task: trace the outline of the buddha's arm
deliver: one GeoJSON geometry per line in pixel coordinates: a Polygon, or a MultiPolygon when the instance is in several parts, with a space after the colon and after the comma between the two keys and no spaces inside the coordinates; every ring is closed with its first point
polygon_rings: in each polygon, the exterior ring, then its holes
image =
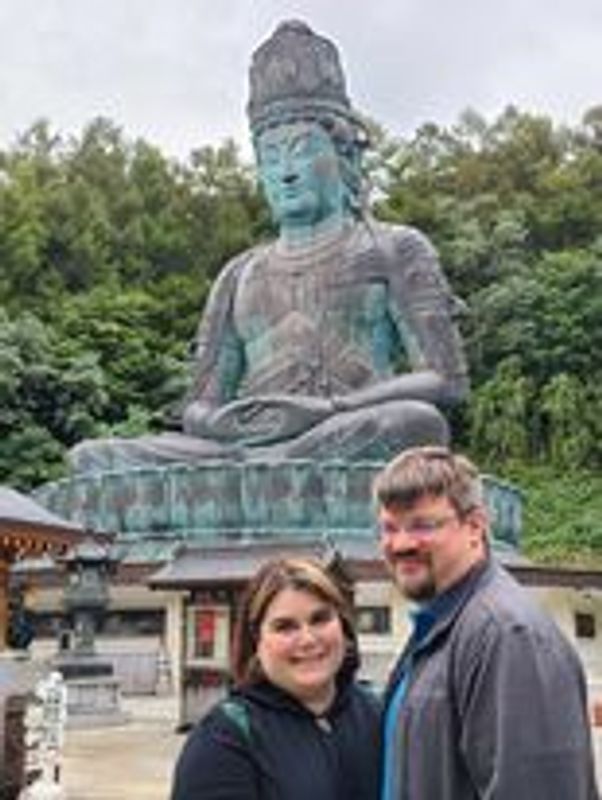
{"type": "Polygon", "coordinates": [[[297,436],[330,416],[334,410],[332,401],[327,398],[314,397],[299,395],[277,395],[252,396],[230,402],[206,415],[203,422],[206,434],[217,440],[224,442],[234,442],[245,445],[255,445],[270,444],[297,436]]]}
{"type": "Polygon", "coordinates": [[[269,395],[244,398],[227,404],[211,412],[204,417],[205,434],[221,441],[255,445],[273,443],[297,436],[335,414],[370,408],[386,402],[398,400],[420,400],[434,404],[440,403],[445,387],[445,380],[435,372],[425,371],[397,376],[365,388],[334,397],[314,397],[303,395],[269,395]]]}
{"type": "Polygon", "coordinates": [[[232,304],[239,273],[244,262],[236,260],[226,267],[214,285],[207,302],[197,333],[195,353],[195,379],[183,411],[182,424],[184,432],[193,436],[208,436],[212,439],[211,418],[215,411],[234,397],[244,370],[244,357],[242,344],[238,338],[232,320],[232,304]]]}
{"type": "Polygon", "coordinates": [[[231,331],[222,329],[219,341],[211,344],[208,349],[199,350],[199,375],[202,380],[198,380],[196,396],[190,399],[185,407],[182,420],[184,432],[190,435],[213,438],[212,427],[212,419],[217,410],[228,405],[229,398],[233,396],[235,388],[238,384],[242,370],[242,348],[231,331]]]}
{"type": "Polygon", "coordinates": [[[439,404],[445,391],[446,384],[442,376],[432,370],[413,373],[407,373],[387,379],[363,389],[355,390],[347,394],[333,397],[332,404],[334,412],[351,411],[373,406],[390,401],[401,400],[419,400],[435,404],[439,404]]]}
{"type": "MultiPolygon", "coordinates": [[[[397,376],[368,387],[343,395],[327,398],[302,395],[269,395],[244,398],[227,403],[218,408],[200,407],[196,435],[208,437],[223,442],[235,442],[246,445],[270,444],[297,436],[335,414],[373,407],[386,402],[398,400],[420,400],[439,405],[446,390],[446,384],[443,378],[435,372],[425,371],[397,376]]],[[[188,411],[195,413],[197,408],[191,407],[188,411]]]]}
{"type": "Polygon", "coordinates": [[[453,405],[462,400],[468,392],[467,367],[462,344],[454,318],[458,302],[454,297],[440,267],[436,253],[426,238],[416,231],[405,230],[394,240],[393,257],[389,272],[389,314],[401,340],[405,345],[413,371],[394,380],[387,391],[394,392],[396,386],[401,395],[431,402],[437,405],[453,405]]]}

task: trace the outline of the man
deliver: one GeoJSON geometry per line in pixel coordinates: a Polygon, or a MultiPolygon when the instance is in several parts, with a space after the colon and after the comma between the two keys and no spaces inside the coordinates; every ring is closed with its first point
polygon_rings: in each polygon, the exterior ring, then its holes
{"type": "Polygon", "coordinates": [[[463,399],[467,391],[466,365],[454,319],[455,303],[430,242],[414,229],[377,223],[366,214],[360,161],[367,142],[364,125],[350,105],[336,47],[300,22],[284,22],[255,53],[250,73],[249,116],[261,182],[279,230],[277,239],[240,254],[224,267],[210,294],[197,335],[195,384],[183,410],[182,431],[134,440],[115,439],[81,443],[71,454],[76,471],[95,471],[150,463],[193,462],[205,459],[344,458],[350,460],[387,458],[405,446],[448,441],[447,424],[440,410],[463,399]]]}
{"type": "Polygon", "coordinates": [[[598,796],[594,775],[584,677],[578,657],[559,630],[506,571],[496,563],[489,550],[487,519],[478,472],[468,460],[441,447],[418,447],[403,452],[377,476],[374,487],[381,550],[394,582],[406,598],[416,603],[413,632],[391,676],[385,699],[383,800],[595,800],[598,796]]]}

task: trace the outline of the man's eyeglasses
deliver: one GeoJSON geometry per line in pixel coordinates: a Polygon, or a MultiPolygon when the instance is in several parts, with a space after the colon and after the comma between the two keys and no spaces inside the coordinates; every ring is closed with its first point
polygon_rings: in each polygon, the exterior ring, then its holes
{"type": "Polygon", "coordinates": [[[458,521],[458,515],[449,515],[440,517],[418,517],[410,520],[404,524],[381,524],[377,525],[377,532],[380,537],[388,535],[395,535],[403,532],[408,535],[420,538],[426,538],[431,536],[451,523],[458,521]]]}

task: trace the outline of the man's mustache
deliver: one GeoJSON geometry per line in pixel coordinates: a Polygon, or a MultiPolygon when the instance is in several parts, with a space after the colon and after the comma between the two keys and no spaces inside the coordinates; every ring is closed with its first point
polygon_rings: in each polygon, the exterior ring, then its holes
{"type": "Polygon", "coordinates": [[[389,559],[393,561],[414,561],[418,560],[426,563],[429,560],[428,555],[415,548],[410,548],[394,551],[389,553],[389,559]]]}

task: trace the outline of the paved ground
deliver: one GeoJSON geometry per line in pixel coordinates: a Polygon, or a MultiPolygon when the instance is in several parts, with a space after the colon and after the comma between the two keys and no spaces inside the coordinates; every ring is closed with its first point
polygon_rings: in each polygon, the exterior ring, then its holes
{"type": "MultiPolygon", "coordinates": [[[[132,716],[126,725],[109,728],[67,731],[62,771],[65,800],[167,800],[172,768],[185,737],[174,732],[176,715],[174,698],[141,697],[124,700],[124,707],[132,716]]],[[[598,774],[602,780],[602,727],[593,729],[597,760],[598,774]]]]}
{"type": "Polygon", "coordinates": [[[172,768],[185,737],[175,733],[176,710],[173,698],[144,697],[140,698],[125,698],[123,706],[131,715],[128,724],[113,727],[67,731],[62,770],[62,780],[66,800],[151,800],[167,800],[172,768]]]}

